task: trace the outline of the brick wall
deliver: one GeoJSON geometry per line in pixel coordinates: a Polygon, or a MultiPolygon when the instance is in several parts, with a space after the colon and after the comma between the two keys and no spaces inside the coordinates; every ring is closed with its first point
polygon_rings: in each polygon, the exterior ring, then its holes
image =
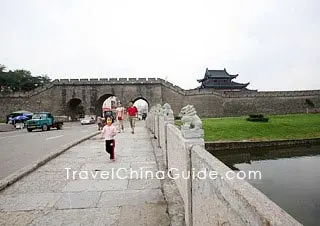
{"type": "MultiPolygon", "coordinates": [[[[252,113],[275,114],[298,113],[306,113],[308,107],[306,103],[306,99],[310,99],[315,105],[320,110],[320,90],[300,91],[270,92],[245,91],[241,92],[231,91],[203,90],[194,89],[192,90],[185,90],[161,79],[153,78],[121,78],[107,79],[67,79],[55,80],[50,84],[38,88],[33,91],[22,93],[15,93],[11,95],[0,95],[0,119],[4,120],[6,115],[15,110],[42,111],[50,111],[57,115],[62,115],[66,114],[68,103],[72,98],[80,99],[86,114],[93,114],[101,107],[103,100],[112,95],[116,95],[125,106],[131,100],[144,99],[152,106],[157,104],[170,103],[175,115],[178,115],[180,109],[191,102],[195,107],[200,117],[215,117],[247,115],[252,113]]],[[[309,107],[309,111],[315,110],[309,107]]]]}

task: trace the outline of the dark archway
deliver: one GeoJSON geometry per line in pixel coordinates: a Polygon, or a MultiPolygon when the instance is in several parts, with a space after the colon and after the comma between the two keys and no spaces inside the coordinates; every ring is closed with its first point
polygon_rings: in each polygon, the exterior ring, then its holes
{"type": "Polygon", "coordinates": [[[66,115],[72,118],[70,119],[73,121],[79,120],[77,119],[84,117],[84,108],[81,104],[82,101],[81,100],[77,98],[74,98],[70,100],[67,105],[67,110],[66,115]]]}

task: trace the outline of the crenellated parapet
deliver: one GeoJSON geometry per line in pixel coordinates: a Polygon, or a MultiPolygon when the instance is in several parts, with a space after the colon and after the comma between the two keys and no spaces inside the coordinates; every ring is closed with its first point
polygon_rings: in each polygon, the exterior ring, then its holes
{"type": "Polygon", "coordinates": [[[207,95],[213,95],[224,98],[253,98],[262,97],[260,98],[267,97],[294,97],[313,96],[320,95],[320,90],[312,90],[290,91],[260,91],[254,90],[232,91],[220,91],[212,89],[194,89],[190,90],[185,90],[185,94],[186,96],[207,95]]]}
{"type": "Polygon", "coordinates": [[[61,85],[62,84],[67,84],[65,85],[74,84],[82,85],[93,84],[107,84],[105,83],[114,84],[130,84],[135,83],[133,84],[138,84],[145,83],[143,84],[154,83],[166,83],[163,79],[157,78],[91,78],[89,79],[55,79],[52,83],[61,85]]]}
{"type": "Polygon", "coordinates": [[[278,97],[298,97],[311,96],[315,96],[320,95],[320,90],[311,90],[291,91],[255,91],[254,90],[250,91],[239,92],[233,91],[235,92],[230,91],[226,91],[222,93],[221,92],[222,97],[227,98],[259,98],[278,97]]]}
{"type": "Polygon", "coordinates": [[[180,87],[173,84],[163,79],[159,78],[93,78],[89,79],[57,79],[52,82],[53,84],[58,85],[111,85],[131,85],[152,84],[159,84],[163,85],[172,90],[180,94],[185,95],[185,90],[180,87]]]}
{"type": "Polygon", "coordinates": [[[160,80],[156,78],[92,78],[88,79],[56,79],[52,82],[55,84],[72,84],[76,82],[76,83],[81,84],[86,84],[87,82],[92,83],[99,82],[97,83],[104,84],[105,82],[114,83],[119,83],[123,82],[126,83],[130,83],[135,82],[133,83],[146,82],[151,83],[156,82],[160,82],[160,80]]]}
{"type": "Polygon", "coordinates": [[[220,97],[222,97],[225,96],[221,93],[214,90],[204,89],[193,89],[189,90],[185,90],[185,95],[188,96],[205,95],[214,95],[220,97]]]}
{"type": "Polygon", "coordinates": [[[180,87],[173,84],[163,79],[159,78],[89,78],[91,79],[85,78],[79,79],[55,79],[50,83],[42,87],[37,88],[31,91],[25,92],[18,92],[10,94],[0,94],[0,96],[7,97],[30,97],[36,95],[53,87],[54,86],[77,86],[100,85],[134,85],[155,84],[159,84],[164,86],[182,95],[185,95],[185,90],[180,87]]]}

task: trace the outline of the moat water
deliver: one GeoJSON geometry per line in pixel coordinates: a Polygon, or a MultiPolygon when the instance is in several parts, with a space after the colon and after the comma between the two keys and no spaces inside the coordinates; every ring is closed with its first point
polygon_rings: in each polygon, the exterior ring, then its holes
{"type": "Polygon", "coordinates": [[[240,170],[245,172],[251,170],[260,171],[262,176],[262,180],[248,180],[248,182],[261,191],[267,196],[301,223],[307,226],[316,226],[320,225],[320,146],[315,146],[311,147],[296,148],[273,150],[259,150],[223,152],[215,152],[214,155],[232,169],[236,171],[240,170]]]}

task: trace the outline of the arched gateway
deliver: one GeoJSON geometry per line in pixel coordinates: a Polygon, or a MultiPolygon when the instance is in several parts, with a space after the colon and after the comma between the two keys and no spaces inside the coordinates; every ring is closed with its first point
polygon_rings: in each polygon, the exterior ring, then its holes
{"type": "Polygon", "coordinates": [[[158,79],[107,79],[73,80],[75,79],[68,80],[62,79],[53,81],[54,86],[59,89],[61,93],[56,95],[61,97],[62,106],[65,106],[64,113],[68,115],[77,113],[75,105],[71,108],[69,103],[75,103],[75,100],[78,100],[77,105],[83,106],[84,115],[101,115],[103,103],[110,97],[115,97],[126,107],[130,101],[136,102],[134,101],[141,99],[145,101],[150,105],[151,104],[162,103],[162,88],[161,84],[162,80],[158,79]]]}

